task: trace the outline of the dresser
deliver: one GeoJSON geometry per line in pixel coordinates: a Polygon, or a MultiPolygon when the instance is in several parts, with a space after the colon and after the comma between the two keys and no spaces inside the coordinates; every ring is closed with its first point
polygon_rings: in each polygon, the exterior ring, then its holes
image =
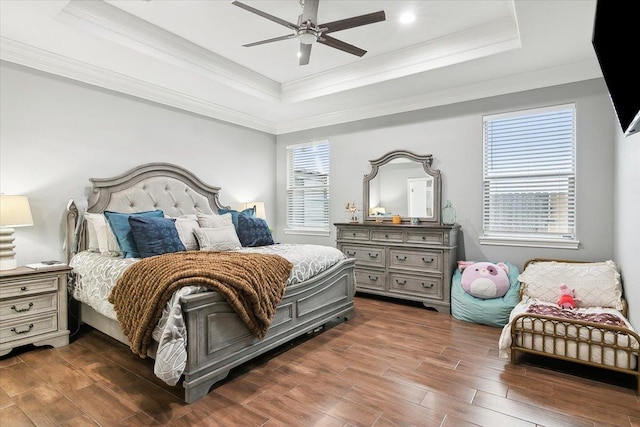
{"type": "Polygon", "coordinates": [[[356,291],[421,302],[426,306],[444,313],[450,313],[450,290],[452,274],[456,266],[457,260],[456,254],[459,225],[421,225],[380,223],[370,220],[363,223],[337,223],[337,246],[346,256],[356,259],[356,291]]]}
{"type": "Polygon", "coordinates": [[[67,345],[69,341],[69,336],[67,316],[67,274],[71,269],[65,266],[54,270],[36,270],[25,267],[20,267],[12,270],[0,271],[0,356],[7,354],[14,348],[28,344],[43,345],[50,345],[57,347],[67,345]]]}

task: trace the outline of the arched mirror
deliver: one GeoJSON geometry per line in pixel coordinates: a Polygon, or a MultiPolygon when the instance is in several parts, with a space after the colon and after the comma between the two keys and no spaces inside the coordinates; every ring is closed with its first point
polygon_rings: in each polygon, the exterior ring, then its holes
{"type": "Polygon", "coordinates": [[[367,220],[390,221],[394,215],[399,215],[403,221],[408,221],[412,218],[418,218],[420,222],[435,223],[440,224],[441,200],[441,184],[440,171],[431,169],[432,161],[432,155],[417,155],[408,151],[399,150],[390,152],[378,159],[370,161],[372,171],[364,177],[364,199],[365,215],[367,220]]]}

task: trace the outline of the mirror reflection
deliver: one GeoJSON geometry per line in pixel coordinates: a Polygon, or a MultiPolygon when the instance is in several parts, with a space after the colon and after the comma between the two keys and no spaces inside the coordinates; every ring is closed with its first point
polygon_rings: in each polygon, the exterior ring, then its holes
{"type": "Polygon", "coordinates": [[[398,215],[404,219],[417,218],[426,222],[439,222],[440,200],[440,178],[439,171],[430,169],[431,155],[420,156],[404,151],[393,151],[379,159],[371,161],[372,172],[364,178],[364,190],[365,204],[368,208],[368,220],[390,220],[393,216],[398,215]]]}

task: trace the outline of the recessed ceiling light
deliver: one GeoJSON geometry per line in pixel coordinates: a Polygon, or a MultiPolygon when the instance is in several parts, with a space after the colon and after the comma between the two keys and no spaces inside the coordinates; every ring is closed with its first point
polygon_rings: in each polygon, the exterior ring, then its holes
{"type": "Polygon", "coordinates": [[[415,14],[411,12],[406,12],[400,16],[399,21],[403,24],[408,24],[414,21],[415,19],[415,14]]]}

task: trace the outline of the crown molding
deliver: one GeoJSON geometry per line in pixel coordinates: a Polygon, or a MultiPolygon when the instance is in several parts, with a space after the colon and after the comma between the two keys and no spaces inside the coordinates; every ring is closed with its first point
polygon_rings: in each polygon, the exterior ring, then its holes
{"type": "Polygon", "coordinates": [[[59,22],[78,27],[118,43],[124,46],[173,64],[185,69],[199,73],[209,79],[256,97],[269,101],[280,101],[281,85],[277,82],[176,35],[107,3],[103,1],[90,1],[72,0],[53,18],[59,22]]]}
{"type": "Polygon", "coordinates": [[[275,134],[277,128],[276,123],[266,120],[164,87],[156,85],[99,67],[44,50],[4,37],[0,37],[0,59],[85,83],[181,109],[223,121],[269,133],[275,134]]]}
{"type": "Polygon", "coordinates": [[[498,78],[476,83],[420,94],[412,97],[355,108],[289,121],[284,121],[277,124],[277,135],[279,135],[373,118],[468,101],[553,86],[603,77],[597,61],[584,61],[559,67],[549,68],[532,72],[498,78]]]}

